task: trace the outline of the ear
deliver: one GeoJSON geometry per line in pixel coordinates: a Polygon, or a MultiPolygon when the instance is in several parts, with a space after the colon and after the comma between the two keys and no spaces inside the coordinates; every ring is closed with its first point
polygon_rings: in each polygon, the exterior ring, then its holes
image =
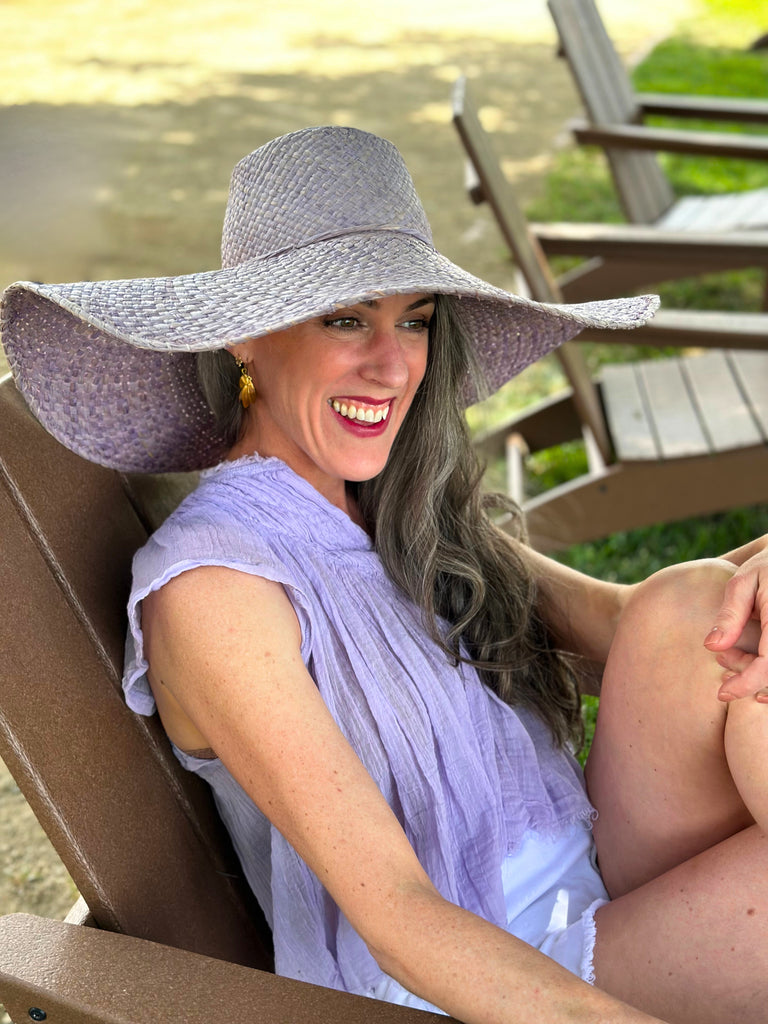
{"type": "Polygon", "coordinates": [[[254,347],[258,344],[259,339],[254,338],[240,343],[226,346],[227,351],[235,358],[240,360],[247,365],[252,362],[253,358],[254,347]]]}

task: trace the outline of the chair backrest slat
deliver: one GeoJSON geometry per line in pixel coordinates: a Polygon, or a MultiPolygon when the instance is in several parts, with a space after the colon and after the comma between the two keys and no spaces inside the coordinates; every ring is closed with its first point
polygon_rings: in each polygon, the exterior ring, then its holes
{"type": "Polygon", "coordinates": [[[479,181],[482,198],[491,207],[500,230],[529,288],[531,297],[538,301],[553,302],[561,301],[555,280],[550,270],[546,256],[537,240],[530,231],[526,220],[516,201],[486,132],[482,127],[465,79],[461,78],[454,87],[454,123],[479,181]]]}
{"type": "Polygon", "coordinates": [[[120,686],[125,630],[125,609],[133,553],[148,537],[118,474],[86,462],[60,446],[30,415],[9,377],[0,384],[0,586],[4,599],[0,630],[0,752],[100,926],[253,966],[269,967],[268,939],[204,783],[180,768],[157,721],[132,714],[124,703],[120,686]]]}
{"type": "MultiPolygon", "coordinates": [[[[547,0],[560,38],[561,45],[590,120],[595,126],[637,123],[640,113],[629,78],[611,41],[593,0],[547,0]]],[[[625,214],[630,221],[636,223],[653,223],[672,205],[675,195],[654,153],[606,148],[606,153],[625,214]]]]}
{"type": "MultiPolygon", "coordinates": [[[[453,120],[468,157],[479,180],[481,193],[492,209],[497,223],[528,288],[530,297],[542,302],[561,302],[562,298],[543,251],[518,205],[480,121],[464,78],[455,84],[453,96],[453,120]]],[[[573,391],[573,402],[582,423],[588,426],[604,460],[608,463],[612,456],[610,439],[598,392],[577,344],[565,343],[554,352],[573,391]]]]}

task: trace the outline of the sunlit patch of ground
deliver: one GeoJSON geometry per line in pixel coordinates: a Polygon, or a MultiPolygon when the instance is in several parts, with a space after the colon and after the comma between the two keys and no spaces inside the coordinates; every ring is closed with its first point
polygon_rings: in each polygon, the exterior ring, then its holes
{"type": "MultiPolygon", "coordinates": [[[[227,88],[227,78],[238,73],[316,74],[335,78],[365,71],[397,70],[404,65],[441,63],[444,44],[486,38],[499,44],[552,43],[555,37],[543,0],[490,0],[481,6],[437,0],[391,0],[386,4],[340,0],[314,4],[298,0],[252,4],[250,0],[186,3],[164,0],[120,0],[107,4],[100,0],[8,0],[0,8],[3,66],[10,88],[3,93],[5,103],[48,102],[114,102],[124,104],[178,100],[227,88]]],[[[616,37],[630,47],[676,20],[693,13],[693,0],[647,0],[642,5],[619,0],[605,0],[600,6],[616,37]]]]}

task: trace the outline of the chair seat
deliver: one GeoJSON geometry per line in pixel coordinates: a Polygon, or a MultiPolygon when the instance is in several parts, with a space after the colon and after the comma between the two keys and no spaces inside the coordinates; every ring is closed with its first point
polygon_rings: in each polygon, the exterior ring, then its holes
{"type": "Polygon", "coordinates": [[[701,196],[687,196],[678,200],[656,222],[656,226],[671,230],[720,231],[756,230],[768,227],[768,187],[744,192],[701,196]]]}
{"type": "Polygon", "coordinates": [[[768,352],[713,351],[693,358],[653,360],[607,366],[602,373],[601,394],[616,456],[620,462],[631,461],[664,460],[711,454],[763,444],[768,441],[768,352]]]}

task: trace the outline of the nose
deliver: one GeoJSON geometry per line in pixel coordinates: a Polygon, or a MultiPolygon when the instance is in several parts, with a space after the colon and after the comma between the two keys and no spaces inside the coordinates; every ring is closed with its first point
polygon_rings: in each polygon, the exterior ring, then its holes
{"type": "Polygon", "coordinates": [[[366,358],[362,370],[362,376],[368,381],[382,385],[388,388],[400,388],[408,382],[409,369],[404,348],[395,328],[380,326],[372,335],[366,348],[366,358]]]}

